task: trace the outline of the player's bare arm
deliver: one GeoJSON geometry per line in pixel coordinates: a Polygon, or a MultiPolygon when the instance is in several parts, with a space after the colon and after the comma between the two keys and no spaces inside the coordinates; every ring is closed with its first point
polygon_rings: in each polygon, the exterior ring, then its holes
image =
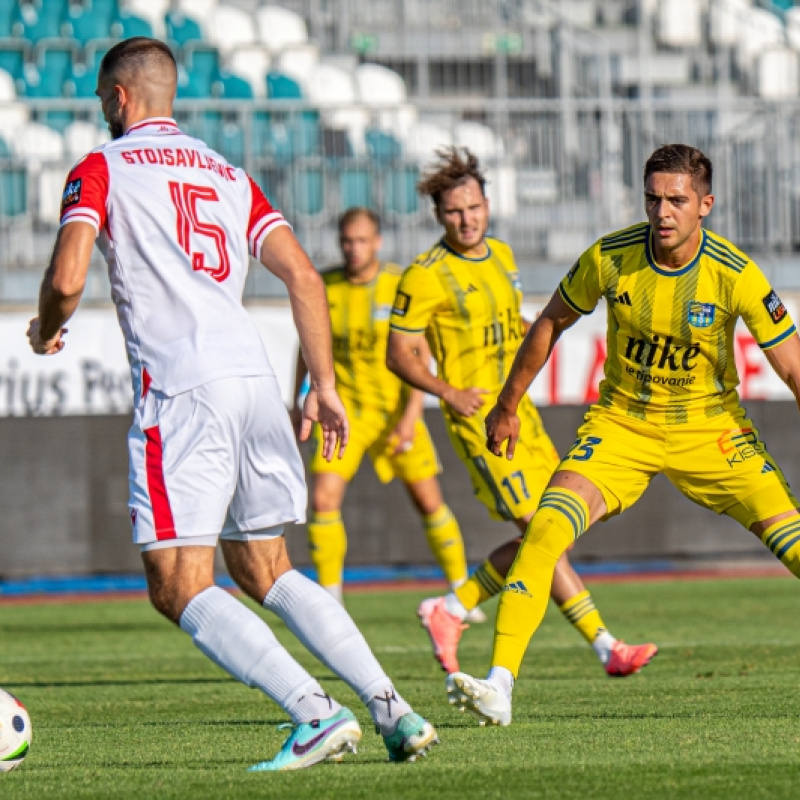
{"type": "Polygon", "coordinates": [[[63,326],[75,312],[83,292],[96,235],[94,227],[88,223],[73,222],[62,227],[59,231],[50,264],[45,274],[40,290],[38,316],[31,320],[27,333],[32,350],[38,354],[52,355],[61,351],[64,346],[63,335],[68,331],[63,326]]]}
{"type": "Polygon", "coordinates": [[[338,443],[340,459],[344,453],[349,436],[349,425],[344,407],[335,389],[335,377],[332,354],[331,329],[329,314],[323,281],[290,229],[284,225],[272,231],[265,240],[261,252],[261,263],[285,283],[288,290],[294,321],[298,331],[302,356],[310,377],[310,389],[304,404],[299,438],[303,441],[308,440],[314,420],[319,422],[323,432],[323,455],[328,461],[332,459],[338,443]]]}
{"type": "Polygon", "coordinates": [[[486,420],[487,447],[495,456],[501,456],[503,443],[507,442],[505,454],[507,458],[512,459],[519,433],[519,419],[516,412],[520,401],[547,361],[555,345],[562,333],[576,322],[580,315],[566,304],[557,290],[544,309],[529,329],[515,357],[511,370],[494,407],[489,413],[486,420]]]}
{"type": "Polygon", "coordinates": [[[796,333],[776,346],[765,351],[766,358],[777,374],[787,385],[791,390],[800,408],[800,337],[796,333]]]}
{"type": "Polygon", "coordinates": [[[430,372],[429,361],[423,354],[429,353],[424,334],[410,334],[391,331],[388,339],[386,363],[388,368],[411,386],[440,398],[461,416],[472,416],[484,405],[486,390],[476,387],[460,390],[430,372]]]}

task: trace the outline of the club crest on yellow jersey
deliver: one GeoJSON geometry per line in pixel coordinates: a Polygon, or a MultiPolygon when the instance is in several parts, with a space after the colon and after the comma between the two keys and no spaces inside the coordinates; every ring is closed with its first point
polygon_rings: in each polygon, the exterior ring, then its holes
{"type": "Polygon", "coordinates": [[[706,303],[695,301],[690,301],[688,305],[688,323],[693,327],[699,328],[710,327],[714,322],[716,311],[716,305],[711,303],[706,303]]]}

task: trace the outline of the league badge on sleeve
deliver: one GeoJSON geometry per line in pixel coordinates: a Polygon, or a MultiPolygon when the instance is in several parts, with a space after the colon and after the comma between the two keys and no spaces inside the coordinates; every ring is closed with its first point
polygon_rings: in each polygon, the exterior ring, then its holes
{"type": "Polygon", "coordinates": [[[710,327],[714,323],[716,308],[715,304],[694,301],[690,301],[688,305],[688,321],[690,326],[698,328],[710,327]]]}
{"type": "Polygon", "coordinates": [[[763,298],[762,301],[773,323],[777,324],[783,320],[787,313],[786,308],[774,290],[771,290],[768,295],[763,298]]]}
{"type": "Polygon", "coordinates": [[[81,198],[82,178],[77,178],[67,182],[62,198],[61,210],[62,214],[66,209],[79,203],[81,198]]]}
{"type": "Polygon", "coordinates": [[[392,312],[398,316],[403,317],[407,314],[411,299],[409,295],[401,291],[397,291],[392,312]]]}

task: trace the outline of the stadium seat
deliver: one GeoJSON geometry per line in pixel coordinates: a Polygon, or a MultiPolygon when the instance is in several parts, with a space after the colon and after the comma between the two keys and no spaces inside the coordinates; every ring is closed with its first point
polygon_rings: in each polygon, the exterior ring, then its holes
{"type": "Polygon", "coordinates": [[[20,3],[12,20],[11,31],[13,35],[33,43],[37,42],[42,39],[59,37],[62,33],[61,27],[63,12],[63,8],[60,3],[54,8],[48,3],[37,4],[33,3],[20,3]]]}
{"type": "Polygon", "coordinates": [[[0,0],[0,38],[12,37],[12,27],[17,11],[17,4],[16,0],[0,0]]]}
{"type": "Polygon", "coordinates": [[[391,169],[386,172],[383,184],[383,194],[382,213],[396,217],[409,216],[417,213],[419,209],[419,198],[416,187],[419,177],[419,169],[414,165],[407,165],[391,169]]]}
{"type": "Polygon", "coordinates": [[[253,19],[248,13],[234,6],[219,5],[212,10],[207,29],[207,38],[218,46],[223,53],[228,53],[232,52],[241,45],[248,45],[256,42],[256,34],[253,19]]]}
{"type": "Polygon", "coordinates": [[[63,130],[63,136],[66,156],[73,162],[77,160],[104,142],[109,140],[110,136],[107,130],[103,131],[91,123],[83,121],[74,121],[63,130]]]}
{"type": "Polygon", "coordinates": [[[39,43],[35,50],[35,64],[40,76],[42,92],[36,96],[48,97],[61,97],[63,92],[63,84],[70,74],[77,55],[75,46],[68,40],[51,41],[39,43]]]}
{"type": "Polygon", "coordinates": [[[247,79],[251,86],[256,97],[266,97],[267,91],[267,84],[266,77],[269,71],[270,63],[269,53],[260,45],[238,47],[230,56],[227,63],[229,70],[237,75],[247,79]]]}
{"type": "Polygon", "coordinates": [[[488,160],[493,160],[503,157],[505,150],[502,139],[493,132],[488,126],[472,121],[460,121],[455,124],[453,131],[454,144],[460,147],[468,147],[481,161],[488,160]]]}
{"type": "Polygon", "coordinates": [[[660,0],[655,17],[656,37],[661,44],[667,47],[685,48],[698,47],[702,44],[702,10],[700,0],[660,0]]]}
{"type": "Polygon", "coordinates": [[[0,69],[0,103],[3,103],[15,100],[17,95],[15,82],[12,76],[4,70],[0,69]]]}
{"type": "Polygon", "coordinates": [[[306,43],[284,48],[273,59],[273,63],[276,70],[294,79],[307,93],[307,80],[319,62],[319,48],[316,44],[306,43]]]}
{"type": "Polygon", "coordinates": [[[291,46],[305,44],[308,40],[308,31],[304,20],[299,14],[286,8],[274,5],[265,5],[256,9],[255,18],[259,41],[265,45],[273,52],[277,52],[291,46]]]}
{"type": "Polygon", "coordinates": [[[405,83],[402,77],[394,71],[380,65],[367,63],[356,67],[354,74],[358,97],[362,102],[373,105],[388,104],[401,104],[407,100],[407,93],[405,83]]]}
{"type": "Polygon", "coordinates": [[[178,0],[174,7],[179,11],[189,16],[201,25],[201,27],[206,33],[209,29],[213,14],[219,4],[218,0],[178,0]]]}
{"type": "Polygon", "coordinates": [[[450,131],[435,123],[424,120],[420,120],[411,126],[405,138],[404,149],[406,156],[417,158],[423,162],[431,159],[435,150],[442,147],[453,145],[453,138],[450,131]]]}
{"type": "Polygon", "coordinates": [[[764,9],[752,8],[747,10],[740,33],[736,49],[739,62],[745,68],[753,67],[760,53],[771,47],[781,47],[785,45],[785,33],[782,21],[774,14],[764,9]]]}
{"type": "Polygon", "coordinates": [[[114,35],[125,39],[138,36],[149,37],[154,37],[154,32],[153,27],[149,19],[126,11],[120,11],[119,15],[113,22],[111,26],[111,31],[114,35]]]}
{"type": "Polygon", "coordinates": [[[300,84],[295,80],[289,76],[279,72],[271,70],[267,73],[266,78],[267,97],[274,99],[303,99],[303,93],[300,84]]]}
{"type": "Polygon", "coordinates": [[[302,166],[292,170],[290,174],[287,202],[287,208],[290,213],[305,217],[319,217],[325,209],[324,196],[324,177],[322,168],[315,166],[302,166]]]}
{"type": "Polygon", "coordinates": [[[22,166],[10,166],[3,167],[0,173],[0,217],[15,217],[26,213],[28,209],[28,191],[26,171],[22,166]]]}
{"type": "Polygon", "coordinates": [[[11,75],[15,82],[23,81],[24,77],[24,70],[25,64],[29,59],[30,48],[27,42],[3,40],[0,44],[0,68],[11,75]]]}
{"type": "Polygon", "coordinates": [[[23,102],[8,101],[3,104],[2,113],[0,113],[0,134],[8,143],[13,142],[18,132],[23,126],[27,124],[30,118],[30,110],[29,105],[23,102]]]}
{"type": "Polygon", "coordinates": [[[212,81],[209,76],[193,72],[189,72],[180,66],[178,73],[177,99],[208,99],[212,94],[212,81]]]}
{"type": "Polygon", "coordinates": [[[750,0],[716,0],[709,8],[709,40],[714,46],[729,47],[736,45],[743,32],[744,18],[751,5],[750,0]]]}
{"type": "Polygon", "coordinates": [[[218,144],[218,151],[232,164],[239,166],[243,164],[245,151],[244,133],[240,125],[233,122],[224,122],[221,128],[218,144]]]}
{"type": "Polygon", "coordinates": [[[135,15],[148,21],[153,31],[153,35],[159,38],[166,37],[165,15],[169,10],[171,4],[171,0],[126,0],[125,5],[125,10],[130,14],[135,15]]]}
{"type": "Polygon", "coordinates": [[[107,18],[105,14],[96,12],[93,7],[70,4],[64,25],[64,32],[82,44],[85,44],[91,40],[109,38],[112,34],[111,28],[112,20],[107,18]]]}
{"type": "Polygon", "coordinates": [[[384,166],[398,159],[401,155],[402,149],[399,141],[392,135],[382,130],[374,129],[368,129],[365,133],[365,138],[366,150],[371,159],[379,166],[384,166]]]}
{"type": "Polygon", "coordinates": [[[339,171],[339,209],[343,210],[355,206],[373,208],[373,173],[366,167],[345,167],[339,171]]]}
{"type": "Polygon", "coordinates": [[[783,99],[796,98],[800,92],[800,86],[798,80],[800,73],[800,63],[797,52],[790,48],[774,46],[766,49],[757,56],[757,73],[756,92],[761,97],[771,99],[783,99]]]}
{"type": "Polygon", "coordinates": [[[218,78],[220,67],[220,56],[217,48],[207,43],[192,42],[185,45],[182,50],[183,58],[183,63],[187,71],[205,80],[210,84],[218,78]]]}
{"type": "Polygon", "coordinates": [[[330,106],[351,105],[357,103],[356,85],[352,73],[334,64],[328,63],[319,63],[308,77],[308,96],[311,101],[324,106],[330,106]]]}
{"type": "Polygon", "coordinates": [[[28,164],[37,167],[42,163],[51,162],[58,162],[62,160],[64,152],[64,141],[62,135],[43,124],[35,122],[29,122],[18,129],[13,144],[15,155],[26,160],[28,164]]]}
{"type": "Polygon", "coordinates": [[[227,70],[224,70],[219,73],[216,83],[220,87],[216,94],[223,99],[253,99],[255,96],[253,87],[247,79],[227,70]]]}
{"type": "Polygon", "coordinates": [[[86,98],[95,97],[99,67],[103,57],[113,44],[115,40],[94,40],[86,45],[84,52],[86,63],[73,63],[72,69],[65,82],[65,93],[69,96],[77,98],[86,98]]]}
{"type": "Polygon", "coordinates": [[[199,23],[192,18],[179,11],[170,11],[165,16],[165,25],[167,38],[180,46],[182,46],[190,42],[199,41],[203,41],[203,33],[199,23]]]}

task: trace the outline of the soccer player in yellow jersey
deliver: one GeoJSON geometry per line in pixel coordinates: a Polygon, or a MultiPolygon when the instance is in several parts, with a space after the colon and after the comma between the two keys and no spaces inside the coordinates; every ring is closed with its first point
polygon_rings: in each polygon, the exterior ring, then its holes
{"type": "MultiPolygon", "coordinates": [[[[323,458],[319,425],[314,430],[315,449],[310,468],[312,474],[311,511],[307,527],[311,556],[321,585],[341,602],[347,536],[340,512],[345,493],[365,454],[369,453],[380,481],[387,483],[396,475],[403,483],[423,522],[427,541],[452,588],[466,581],[468,573],[461,531],[454,516],[444,501],[437,475],[442,470],[428,430],[422,418],[423,393],[402,383],[384,364],[390,312],[402,271],[401,267],[379,260],[381,241],[379,216],[367,208],[349,208],[340,218],[339,233],[344,265],[323,274],[331,317],[336,388],[345,405],[350,423],[350,438],[344,457],[330,461],[323,458]]],[[[296,399],[307,370],[299,353],[295,384],[296,399]]],[[[296,406],[292,416],[299,422],[301,408],[296,406]]]]}
{"type": "Polygon", "coordinates": [[[651,155],[644,168],[644,199],[648,222],[603,237],[579,257],[528,334],[486,424],[488,450],[512,464],[521,444],[519,405],[561,333],[605,298],[608,318],[607,357],[598,402],[588,411],[574,446],[565,456],[543,496],[503,588],[496,623],[492,667],[485,681],[460,673],[448,677],[450,699],[488,721],[506,726],[511,721],[511,690],[526,648],[544,613],[546,594],[559,556],[594,522],[622,512],[637,500],[655,474],[664,473],[685,496],[717,512],[729,515],[755,534],[796,576],[800,577],[800,519],[797,500],[739,402],[733,348],[734,326],[741,316],[778,375],[789,385],[800,405],[800,341],[789,314],[757,265],[729,242],[700,226],[713,207],[712,164],[698,149],[680,144],[662,146],[651,155]]]}
{"type": "MultiPolygon", "coordinates": [[[[439,397],[452,445],[470,473],[475,494],[495,518],[513,521],[522,534],[559,459],[532,402],[527,398],[519,406],[525,432],[516,462],[512,463],[490,458],[485,448],[485,408],[495,401],[528,325],[521,317],[522,291],[511,247],[487,236],[490,206],[484,193],[485,179],[474,155],[465,149],[450,148],[436,152],[440,160],[420,181],[419,192],[432,198],[436,217],[445,234],[435,246],[418,257],[402,276],[394,305],[387,354],[387,365],[409,384],[439,397]],[[426,340],[437,362],[438,375],[430,372],[426,340]]],[[[520,546],[518,537],[497,548],[464,585],[442,598],[431,598],[422,602],[417,613],[431,640],[436,658],[448,673],[458,671],[457,646],[468,612],[499,591],[520,546]]],[[[592,645],[609,675],[624,676],[639,671],[657,652],[655,645],[627,645],[615,639],[606,628],[589,594],[564,553],[558,561],[551,593],[564,615],[592,645]]]]}

